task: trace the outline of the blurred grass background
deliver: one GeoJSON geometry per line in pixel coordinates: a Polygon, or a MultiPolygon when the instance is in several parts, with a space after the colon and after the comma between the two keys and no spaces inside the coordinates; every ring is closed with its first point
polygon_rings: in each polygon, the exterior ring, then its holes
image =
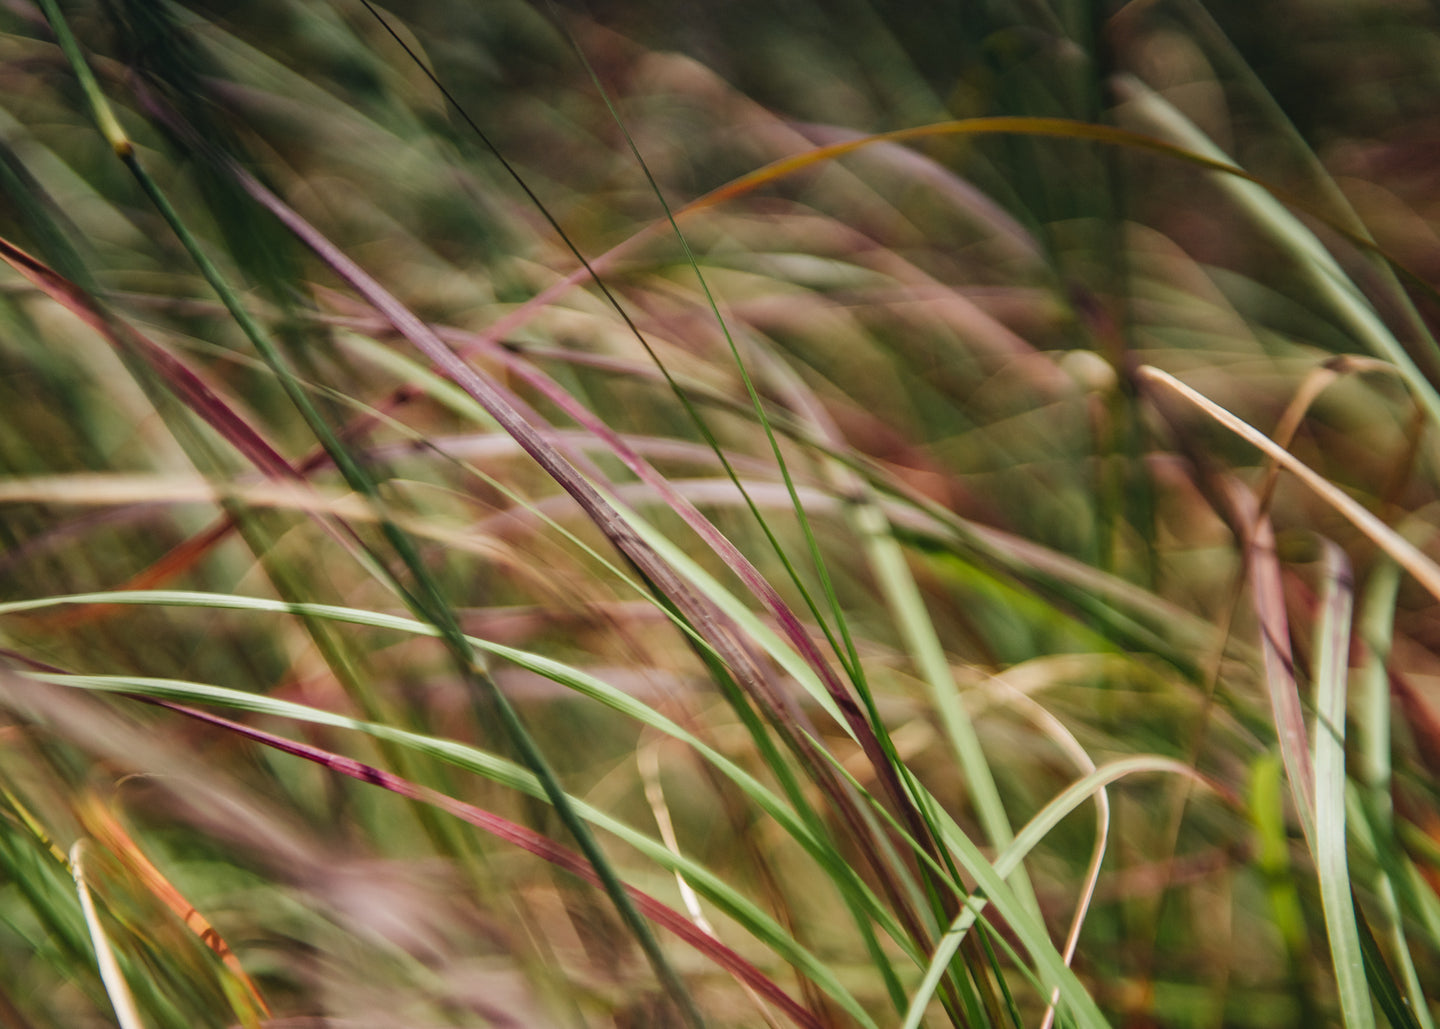
{"type": "Polygon", "coordinates": [[[1440,990],[1440,663],[1437,659],[1437,139],[1440,29],[1433,6],[1387,0],[1085,3],[649,3],[68,3],[0,4],[0,648],[0,1023],[18,1026],[831,1025],[1432,1026],[1440,990]],[[1171,384],[1177,379],[1279,443],[1266,452],[1171,384]],[[673,908],[692,936],[620,899],[620,881],[673,908]],[[614,877],[608,896],[575,874],[586,861],[614,877]]]}

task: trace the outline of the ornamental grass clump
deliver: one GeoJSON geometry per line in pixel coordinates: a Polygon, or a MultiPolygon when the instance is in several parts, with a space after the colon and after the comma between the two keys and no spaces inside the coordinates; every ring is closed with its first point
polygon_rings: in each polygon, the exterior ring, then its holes
{"type": "Polygon", "coordinates": [[[1434,92],[1425,58],[1436,27],[1388,5],[1300,6],[1306,30],[1282,53],[1253,28],[1278,16],[1173,0],[1114,10],[998,4],[965,17],[871,8],[488,5],[269,2],[251,5],[8,3],[0,112],[0,457],[0,649],[0,1021],[18,1026],[1141,1026],[1434,1026],[1440,958],[1435,505],[1440,384],[1431,185],[1415,168],[1434,92]]]}

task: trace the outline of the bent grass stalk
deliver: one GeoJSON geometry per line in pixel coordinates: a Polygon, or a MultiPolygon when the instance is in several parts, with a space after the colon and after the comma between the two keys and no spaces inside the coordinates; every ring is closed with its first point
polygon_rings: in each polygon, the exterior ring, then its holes
{"type": "Polygon", "coordinates": [[[1437,599],[1440,599],[1440,567],[1411,543],[1386,525],[1341,490],[1255,428],[1168,373],[1153,367],[1142,367],[1138,373],[1142,381],[1153,383],[1175,394],[1201,410],[1214,420],[1263,452],[1283,469],[1290,472],[1309,489],[1359,529],[1437,599]]]}

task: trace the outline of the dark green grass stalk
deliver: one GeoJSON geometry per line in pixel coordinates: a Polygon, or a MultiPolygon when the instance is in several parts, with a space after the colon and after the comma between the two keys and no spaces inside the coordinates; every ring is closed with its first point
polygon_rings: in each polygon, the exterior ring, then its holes
{"type": "MultiPolygon", "coordinates": [[[[897,810],[909,825],[913,839],[947,864],[946,877],[952,883],[960,878],[947,852],[934,845],[940,831],[925,817],[925,808],[912,803],[914,782],[906,789],[899,784],[911,776],[895,751],[865,681],[863,669],[811,525],[797,494],[794,481],[744,360],[695,257],[660,188],[599,78],[569,31],[563,30],[617,125],[664,212],[729,347],[757,421],[761,425],[782,476],[828,604],[842,639],[838,640],[770,526],[750,496],[704,419],[615,297],[557,221],[461,105],[368,1],[364,6],[437,88],[528,196],[585,269],[653,361],[666,382],[744,500],[855,687],[868,715],[869,731],[859,735],[897,810]]],[[[959,973],[947,995],[952,1006],[960,996],[969,1010],[968,1023],[1000,1024],[1000,1003],[983,972],[959,973]],[[982,1020],[975,998],[984,1002],[986,1013],[982,1020]],[[983,984],[978,993],[969,984],[983,984]]],[[[927,875],[923,877],[936,918],[951,918],[953,910],[947,911],[948,892],[927,875]]],[[[897,984],[887,975],[887,985],[899,1008],[897,984]]],[[[731,696],[732,707],[744,711],[746,704],[740,696],[731,696]]],[[[999,843],[1009,843],[1008,825],[1000,834],[999,843]]],[[[825,675],[824,663],[817,658],[812,663],[825,675]]],[[[746,720],[754,739],[759,726],[746,720]]],[[[994,804],[984,804],[986,811],[993,811],[994,804]]],[[[970,768],[972,782],[978,770],[970,768]]]]}
{"type": "MultiPolygon", "coordinates": [[[[758,510],[745,492],[718,443],[688,397],[655,354],[639,329],[621,304],[539,198],[514,168],[504,157],[474,120],[455,100],[448,90],[418,58],[371,5],[366,3],[367,9],[406,52],[416,65],[437,88],[537,208],[550,226],[580,263],[610,305],[618,314],[629,330],[651,357],[690,418],[719,459],[728,474],[741,492],[789,574],[796,583],[815,617],[838,654],[840,653],[830,629],[801,582],[788,557],[775,539],[771,530],[758,510]]],[[[766,584],[742,556],[743,567],[748,573],[747,581],[780,619],[791,641],[820,675],[832,697],[845,713],[848,724],[865,749],[887,790],[892,802],[908,821],[915,822],[915,808],[906,796],[894,771],[895,760],[892,749],[887,756],[884,727],[878,724],[878,716],[865,690],[861,690],[861,697],[871,709],[868,722],[860,717],[847,693],[835,678],[827,663],[814,649],[808,637],[770,587],[766,584]]],[[[890,883],[891,873],[875,856],[870,861],[891,895],[902,918],[906,920],[917,940],[922,939],[925,934],[918,921],[901,898],[901,892],[890,883]]],[[[772,430],[761,407],[760,417],[771,445],[780,461],[780,466],[793,498],[794,488],[787,468],[781,456],[772,430]]],[[[737,361],[753,404],[758,402],[753,386],[722,318],[720,323],[737,361]]],[[[803,511],[796,503],[797,514],[813,548],[814,539],[803,511]]],[[[919,839],[929,839],[929,834],[921,823],[916,822],[911,826],[919,839]]],[[[847,670],[854,676],[860,676],[858,660],[846,663],[847,670]]],[[[849,820],[852,830],[859,830],[857,842],[863,840],[865,834],[852,816],[849,820]]],[[[699,270],[686,244],[686,252],[698,275],[699,270]]],[[[811,769],[821,769],[824,765],[810,762],[811,769]]],[[[711,296],[710,302],[717,317],[719,313],[711,296]]],[[[772,723],[778,727],[784,722],[776,722],[772,714],[772,723]]],[[[707,538],[714,539],[713,534],[707,534],[707,538]]],[[[833,794],[835,786],[828,787],[833,794]]],[[[732,556],[740,557],[737,550],[732,556]]],[[[708,286],[704,286],[708,297],[708,286]]],[[[703,275],[701,281],[704,287],[703,275]]]]}
{"type": "MultiPolygon", "coordinates": [[[[396,580],[395,585],[413,611],[436,626],[461,675],[498,716],[508,738],[545,787],[547,797],[593,867],[605,891],[629,927],[685,1022],[699,1028],[705,1022],[689,993],[664,954],[646,922],[628,896],[622,882],[591,833],[575,813],[548,762],[509,701],[477,662],[448,606],[409,537],[382,514],[380,528],[416,583],[417,596],[396,580]]],[[[373,501],[379,500],[378,486],[339,441],[286,366],[277,348],[222,276],[163,193],[141,165],[130,142],[114,118],[55,0],[41,0],[42,7],[79,79],[99,129],[169,225],[246,336],[276,374],[278,381],[351,487],[373,501]]]]}
{"type": "MultiPolygon", "coordinates": [[[[236,169],[249,192],[290,228],[329,265],[381,311],[402,334],[497,419],[510,435],[556,480],[636,568],[641,575],[672,600],[689,625],[704,627],[703,637],[750,697],[759,701],[809,775],[829,797],[886,890],[912,935],[920,934],[881,858],[866,820],[842,780],[836,777],[829,763],[832,759],[800,726],[787,699],[778,689],[729,618],[703,596],[694,591],[591,484],[581,477],[515,410],[492,385],[463,363],[427,327],[360,268],[262,186],[236,169]]],[[[851,722],[862,717],[848,696],[831,694],[851,722]]]]}

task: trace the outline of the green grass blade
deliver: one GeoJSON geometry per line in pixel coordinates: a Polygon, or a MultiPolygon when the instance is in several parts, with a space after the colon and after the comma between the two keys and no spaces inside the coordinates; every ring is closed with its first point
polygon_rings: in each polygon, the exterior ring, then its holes
{"type": "MultiPolygon", "coordinates": [[[[1001,851],[1013,841],[1013,831],[976,729],[964,707],[959,689],[903,552],[879,506],[870,501],[866,490],[858,501],[853,516],[882,591],[918,669],[928,687],[931,701],[939,715],[988,838],[1001,851]]],[[[1037,917],[1040,910],[1022,866],[1017,868],[1012,886],[1037,917]]]]}
{"type": "Polygon", "coordinates": [[[1362,913],[1356,909],[1360,945],[1364,960],[1366,976],[1378,1005],[1394,1029],[1421,1029],[1422,1024],[1429,1025],[1432,1021],[1423,994],[1418,994],[1418,982],[1411,996],[1420,995],[1418,1007],[1398,989],[1390,973],[1379,945],[1362,913]]]}
{"type": "MultiPolygon", "coordinates": [[[[216,704],[260,714],[357,731],[436,758],[538,799],[549,799],[539,777],[527,769],[464,744],[326,712],[305,705],[206,684],[146,677],[65,675],[26,673],[26,678],[62,686],[194,703],[216,704]]],[[[776,921],[704,866],[579,799],[570,796],[569,801],[579,815],[589,823],[616,836],[658,864],[688,880],[695,889],[762,942],[809,977],[861,1024],[876,1029],[868,1015],[823,962],[793,940],[776,921]]]]}
{"type": "MultiPolygon", "coordinates": [[[[1134,773],[1161,773],[1178,775],[1201,781],[1191,767],[1175,760],[1151,756],[1141,756],[1110,762],[1072,784],[1043,807],[1016,835],[1014,841],[989,864],[975,852],[964,853],[965,869],[981,881],[981,887],[941,938],[920,986],[912,996],[903,1029],[919,1029],[927,1004],[961,941],[987,903],[995,900],[985,887],[985,878],[995,882],[1014,873],[1028,853],[1071,812],[1111,783],[1134,773]],[[972,865],[977,859],[986,874],[982,877],[972,865]]],[[[1082,1026],[1103,1026],[1107,1024],[1071,970],[1063,963],[1042,926],[1025,911],[1020,927],[1001,909],[1037,967],[1037,972],[1046,989],[1056,989],[1070,1009],[1069,1014],[1082,1026]]],[[[1012,911],[1020,907],[1020,899],[1006,888],[1005,903],[1012,911]]],[[[951,841],[961,838],[954,830],[946,836],[951,841]]]]}
{"type": "Polygon", "coordinates": [[[1315,860],[1342,1015],[1348,1029],[1373,1029],[1374,1018],[1358,931],[1347,858],[1345,746],[1347,685],[1353,588],[1349,564],[1337,546],[1324,541],[1322,611],[1315,635],[1316,726],[1313,735],[1315,778],[1315,860]]]}
{"type": "MultiPolygon", "coordinates": [[[[903,947],[908,939],[876,897],[827,841],[822,840],[792,807],[737,764],[669,718],[600,678],[553,659],[476,637],[466,637],[469,644],[484,653],[544,677],[693,748],[781,826],[823,868],[827,877],[839,884],[860,904],[862,911],[903,947]]],[[[438,636],[437,628],[408,617],[332,605],[288,602],[263,598],[181,591],[128,591],[66,596],[0,604],[0,616],[42,610],[56,605],[93,604],[151,605],[295,615],[428,637],[438,636]]],[[[284,702],[244,693],[255,704],[280,704],[284,702]]],[[[378,737],[386,738],[392,730],[384,726],[369,726],[378,737]]],[[[240,706],[241,700],[225,692],[229,706],[240,706]]],[[[291,717],[299,717],[310,708],[293,707],[291,717]]],[[[397,740],[421,739],[405,732],[397,740]]]]}

